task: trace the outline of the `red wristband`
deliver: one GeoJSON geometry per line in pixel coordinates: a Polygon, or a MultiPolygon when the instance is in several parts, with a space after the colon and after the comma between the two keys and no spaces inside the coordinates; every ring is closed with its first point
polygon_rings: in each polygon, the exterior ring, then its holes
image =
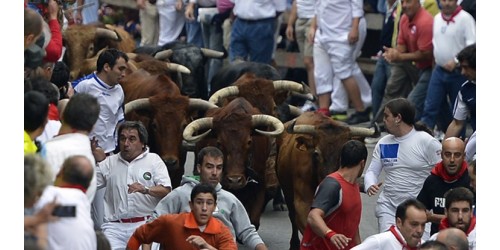
{"type": "Polygon", "coordinates": [[[336,234],[337,233],[332,230],[328,231],[326,234],[325,232],[324,238],[328,240],[336,234]]]}

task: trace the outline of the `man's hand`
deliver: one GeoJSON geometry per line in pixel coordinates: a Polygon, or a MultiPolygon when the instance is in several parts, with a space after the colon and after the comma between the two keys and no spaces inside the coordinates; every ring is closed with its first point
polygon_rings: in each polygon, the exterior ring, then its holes
{"type": "Polygon", "coordinates": [[[352,27],[348,35],[348,41],[351,45],[356,43],[359,39],[359,32],[357,27],[352,27]]]}
{"type": "Polygon", "coordinates": [[[200,236],[195,235],[191,235],[185,240],[194,246],[199,249],[215,249],[210,245],[200,236]]]}
{"type": "Polygon", "coordinates": [[[384,52],[382,55],[387,62],[391,63],[399,60],[400,52],[396,49],[395,48],[391,48],[383,46],[384,52]]]}
{"type": "Polygon", "coordinates": [[[195,19],[194,14],[194,3],[189,3],[186,7],[185,14],[185,18],[191,21],[193,21],[195,19]]]}
{"type": "Polygon", "coordinates": [[[183,7],[183,3],[182,0],[177,0],[175,7],[177,11],[181,11],[183,7]]]}
{"type": "Polygon", "coordinates": [[[380,189],[380,187],[382,184],[382,182],[379,183],[374,185],[373,185],[368,188],[367,193],[370,196],[372,196],[378,193],[380,189]]]}
{"type": "Polygon", "coordinates": [[[457,65],[453,59],[449,61],[444,65],[443,64],[443,68],[449,72],[451,72],[455,69],[457,65]]]}
{"type": "Polygon", "coordinates": [[[334,234],[330,239],[331,242],[339,249],[343,249],[348,246],[349,242],[353,239],[349,238],[348,239],[345,235],[341,234],[334,234]]]}
{"type": "Polygon", "coordinates": [[[57,20],[59,11],[59,7],[58,3],[54,0],[49,0],[48,5],[49,20],[57,20]]]}
{"type": "Polygon", "coordinates": [[[130,184],[128,184],[128,194],[138,192],[144,194],[146,194],[147,190],[145,186],[140,183],[137,182],[130,184]]]}
{"type": "Polygon", "coordinates": [[[146,7],[145,0],[136,0],[136,4],[138,9],[144,9],[146,7]]]}
{"type": "Polygon", "coordinates": [[[292,25],[287,25],[286,32],[286,36],[289,41],[294,41],[294,29],[292,25]]]}
{"type": "Polygon", "coordinates": [[[103,149],[99,147],[98,141],[94,136],[91,140],[91,147],[92,153],[96,161],[99,162],[103,161],[106,157],[106,155],[103,149]]]}

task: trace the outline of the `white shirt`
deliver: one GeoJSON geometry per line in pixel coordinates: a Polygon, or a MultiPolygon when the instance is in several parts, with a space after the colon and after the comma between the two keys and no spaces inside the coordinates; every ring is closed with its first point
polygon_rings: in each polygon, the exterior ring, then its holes
{"type": "Polygon", "coordinates": [[[161,158],[155,153],[150,153],[148,148],[130,163],[123,159],[120,154],[113,155],[108,157],[97,165],[97,188],[106,187],[104,198],[104,215],[105,221],[116,221],[114,220],[146,216],[152,214],[160,199],[151,195],[139,193],[128,193],[128,185],[133,183],[138,182],[147,187],[159,185],[171,188],[171,181],[165,164],[161,158]]]}
{"type": "MultiPolygon", "coordinates": [[[[469,115],[470,113],[469,108],[463,99],[463,97],[461,93],[461,91],[459,91],[456,99],[455,102],[453,113],[453,118],[460,121],[465,121],[469,115]]],[[[466,82],[462,84],[462,86],[468,83],[470,81],[466,81],[466,82]]],[[[472,82],[472,83],[476,84],[473,82],[472,82]]]]}
{"type": "Polygon", "coordinates": [[[92,202],[96,192],[96,182],[95,159],[92,153],[90,142],[88,136],[80,133],[69,133],[54,137],[54,138],[46,142],[43,146],[40,154],[52,168],[53,178],[55,180],[57,174],[61,168],[64,161],[67,157],[78,155],[86,156],[94,167],[94,175],[88,188],[86,193],[89,201],[92,202]]]}
{"type": "Polygon", "coordinates": [[[99,117],[94,126],[94,128],[89,135],[90,139],[95,136],[98,141],[98,145],[107,153],[112,152],[116,147],[116,140],[114,136],[117,124],[122,120],[124,120],[124,112],[122,106],[124,102],[124,93],[122,87],[118,84],[114,86],[111,86],[105,83],[97,77],[96,73],[94,73],[88,78],[81,81],[74,87],[75,93],[87,93],[97,98],[100,105],[100,110],[99,117]]]}
{"type": "Polygon", "coordinates": [[[441,13],[439,13],[434,17],[433,32],[433,40],[432,38],[434,58],[437,64],[441,66],[445,65],[448,61],[453,60],[460,51],[467,46],[476,42],[476,32],[475,21],[471,15],[462,9],[454,18],[454,22],[449,22],[449,24],[443,19],[441,13]]]}
{"type": "Polygon", "coordinates": [[[52,186],[45,187],[45,189],[41,197],[34,206],[35,211],[39,211],[44,205],[49,203],[56,199],[57,203],[68,206],[76,206],[76,217],[60,217],[57,221],[49,222],[47,227],[48,233],[48,249],[55,250],[68,250],[66,249],[83,250],[96,249],[97,247],[95,231],[93,222],[91,218],[91,207],[90,202],[81,190],[73,188],[64,188],[52,186]]]}
{"type": "MultiPolygon", "coordinates": [[[[351,249],[353,250],[398,250],[402,249],[402,245],[393,234],[392,232],[388,231],[381,233],[370,236],[367,238],[360,244],[351,249]]],[[[404,238],[396,226],[396,231],[400,236],[403,241],[404,238]]]]}
{"type": "Polygon", "coordinates": [[[252,1],[246,0],[229,0],[235,4],[233,10],[234,14],[240,18],[250,20],[256,20],[275,17],[277,12],[281,12],[285,11],[286,7],[286,0],[250,0],[252,1]]]}
{"type": "Polygon", "coordinates": [[[353,18],[364,16],[363,5],[363,0],[317,0],[315,11],[317,22],[317,26],[320,31],[317,34],[320,41],[346,41],[352,26],[352,22],[353,18]]]}
{"type": "Polygon", "coordinates": [[[314,4],[315,6],[315,0],[296,0],[297,10],[297,17],[300,18],[308,18],[306,19],[313,18],[315,14],[314,4]]]}
{"type": "Polygon", "coordinates": [[[61,122],[58,120],[48,120],[48,122],[46,125],[42,134],[36,138],[42,145],[47,141],[51,139],[58,134],[59,130],[61,126],[61,122]]]}
{"type": "Polygon", "coordinates": [[[365,185],[365,192],[371,186],[378,183],[378,178],[383,168],[386,174],[382,190],[377,202],[378,204],[382,203],[393,208],[395,213],[396,208],[400,203],[409,198],[416,198],[422,187],[425,180],[429,175],[434,165],[440,161],[441,145],[439,141],[424,131],[419,131],[413,130],[400,138],[390,134],[383,137],[377,144],[374,149],[371,163],[366,171],[364,179],[365,185]]]}

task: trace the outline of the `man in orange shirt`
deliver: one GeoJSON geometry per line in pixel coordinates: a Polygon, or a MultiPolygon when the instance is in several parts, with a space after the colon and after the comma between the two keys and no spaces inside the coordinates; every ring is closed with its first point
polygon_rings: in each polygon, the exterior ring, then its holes
{"type": "Polygon", "coordinates": [[[192,211],[188,213],[172,214],[166,214],[159,217],[153,221],[137,228],[132,236],[129,240],[127,246],[128,250],[135,249],[139,249],[141,244],[148,244],[153,242],[157,242],[161,244],[161,249],[208,249],[231,250],[237,250],[236,244],[229,229],[223,223],[216,219],[211,217],[216,207],[217,195],[215,188],[208,184],[198,184],[192,189],[190,205],[192,211]]]}

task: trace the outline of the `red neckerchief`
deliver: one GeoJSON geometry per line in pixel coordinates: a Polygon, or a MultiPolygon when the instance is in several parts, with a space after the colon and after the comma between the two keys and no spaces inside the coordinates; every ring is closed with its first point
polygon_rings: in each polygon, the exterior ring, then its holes
{"type": "Polygon", "coordinates": [[[401,244],[404,247],[401,249],[406,250],[404,249],[411,250],[416,250],[419,248],[417,247],[411,247],[404,241],[396,230],[396,227],[393,225],[392,225],[389,230],[401,244]]]}
{"type": "Polygon", "coordinates": [[[48,116],[49,120],[57,120],[55,121],[59,120],[59,113],[57,107],[57,106],[52,103],[49,104],[49,109],[48,116]]]}
{"type": "Polygon", "coordinates": [[[80,185],[76,184],[66,184],[59,186],[62,188],[73,188],[81,190],[84,193],[86,193],[87,189],[80,185]]]}
{"type": "Polygon", "coordinates": [[[461,168],[456,175],[452,176],[451,176],[447,173],[442,161],[438,163],[437,163],[435,167],[432,169],[431,174],[433,174],[440,177],[446,182],[451,183],[449,182],[453,182],[460,178],[467,170],[467,165],[466,161],[463,161],[462,164],[461,168]]]}
{"type": "Polygon", "coordinates": [[[449,18],[445,17],[445,16],[441,11],[441,15],[443,19],[443,20],[447,22],[447,24],[448,26],[450,22],[455,22],[454,18],[462,9],[462,8],[459,4],[458,7],[456,9],[449,18]]]}
{"type": "MultiPolygon", "coordinates": [[[[449,223],[447,218],[443,218],[445,219],[442,219],[440,225],[439,224],[439,228],[440,232],[442,230],[450,227],[449,223]]],[[[475,228],[476,221],[476,217],[474,215],[471,219],[470,225],[466,233],[467,235],[468,236],[471,231],[475,228]]]]}

